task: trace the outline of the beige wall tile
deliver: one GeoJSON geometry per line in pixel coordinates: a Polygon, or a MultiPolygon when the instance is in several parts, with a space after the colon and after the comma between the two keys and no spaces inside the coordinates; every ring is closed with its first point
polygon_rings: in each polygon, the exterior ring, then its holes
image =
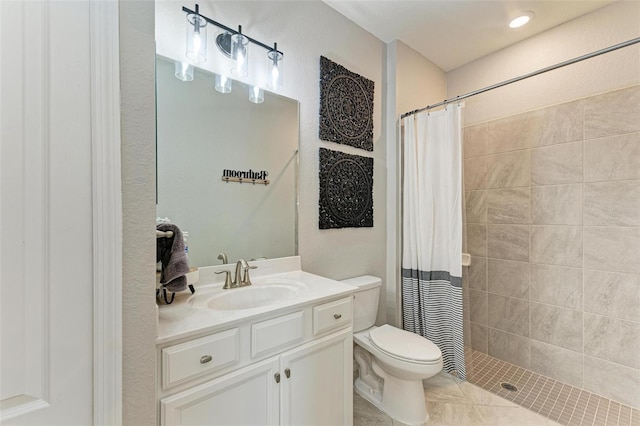
{"type": "Polygon", "coordinates": [[[542,130],[538,136],[532,139],[531,147],[559,144],[581,140],[583,136],[584,106],[584,99],[576,101],[549,107],[543,109],[544,118],[544,122],[542,130]]]}
{"type": "Polygon", "coordinates": [[[583,270],[580,268],[573,268],[557,266],[536,264],[531,264],[530,269],[531,274],[530,295],[530,300],[534,301],[579,310],[583,308],[583,270]]]}
{"type": "Polygon", "coordinates": [[[487,287],[487,259],[483,257],[478,257],[474,256],[471,260],[471,263],[469,267],[469,287],[476,290],[482,290],[486,291],[487,287]]]}
{"type": "Polygon", "coordinates": [[[531,149],[531,179],[532,185],[549,185],[582,182],[583,176],[583,163],[582,142],[573,142],[563,144],[540,148],[531,149]]]}
{"type": "Polygon", "coordinates": [[[483,189],[487,187],[487,157],[475,157],[475,158],[464,159],[464,187],[465,191],[477,189],[483,189]]]}
{"type": "Polygon", "coordinates": [[[487,188],[493,188],[522,187],[531,185],[531,156],[529,150],[524,150],[503,154],[491,155],[487,157],[487,188]]]}
{"type": "Polygon", "coordinates": [[[467,224],[467,249],[472,256],[486,257],[487,251],[487,226],[479,224],[467,224]]]}
{"type": "Polygon", "coordinates": [[[492,259],[488,259],[488,290],[490,293],[523,299],[528,299],[529,295],[530,271],[530,264],[527,262],[521,262],[492,259]]]}
{"type": "Polygon", "coordinates": [[[627,134],[591,140],[584,142],[584,176],[585,182],[632,179],[640,179],[640,132],[627,134]]]}
{"type": "Polygon", "coordinates": [[[585,183],[584,188],[584,225],[622,226],[640,226],[640,180],[629,180],[627,181],[621,181],[590,183],[585,183]]]}
{"type": "Polygon", "coordinates": [[[593,313],[626,320],[640,322],[640,275],[625,274],[590,270],[585,270],[584,281],[584,290],[585,294],[584,307],[585,311],[593,313]]]}
{"type": "Polygon", "coordinates": [[[487,225],[487,256],[493,258],[522,261],[529,261],[529,225],[487,225]]]}
{"type": "Polygon", "coordinates": [[[466,222],[471,223],[487,223],[487,190],[475,190],[465,192],[466,214],[466,222]]]}
{"type": "Polygon", "coordinates": [[[583,241],[582,228],[570,226],[531,226],[531,262],[545,264],[549,264],[565,266],[581,267],[583,254],[582,249],[583,241]]]}
{"type": "Polygon", "coordinates": [[[584,267],[589,269],[628,273],[636,274],[640,274],[640,228],[598,227],[584,227],[584,267]]]}
{"type": "Polygon", "coordinates": [[[488,122],[488,154],[499,153],[530,148],[533,139],[539,134],[543,126],[544,119],[542,110],[537,110],[488,122]]]}
{"type": "Polygon", "coordinates": [[[640,323],[616,319],[609,317],[587,313],[584,313],[584,354],[595,357],[636,369],[640,369],[640,323]]]}
{"type": "Polygon", "coordinates": [[[473,322],[484,325],[487,325],[488,319],[488,314],[487,293],[484,291],[478,291],[470,289],[469,291],[470,311],[470,320],[473,322]]]}
{"type": "Polygon", "coordinates": [[[475,323],[471,322],[471,347],[475,350],[485,353],[489,352],[488,351],[488,328],[480,324],[475,323]]]}
{"type": "Polygon", "coordinates": [[[491,189],[487,191],[487,223],[502,223],[529,224],[531,220],[530,188],[508,188],[506,189],[491,189]]]}
{"type": "Polygon", "coordinates": [[[606,93],[602,95],[587,98],[585,102],[584,133],[585,140],[605,136],[635,132],[640,131],[640,86],[634,86],[629,88],[606,93]]]}
{"type": "Polygon", "coordinates": [[[561,381],[577,387],[583,387],[583,357],[582,353],[573,351],[538,341],[531,340],[531,369],[541,374],[561,381]]]}
{"type": "Polygon", "coordinates": [[[529,303],[527,300],[505,297],[489,293],[488,296],[488,324],[490,327],[516,334],[525,337],[529,337],[529,303]]]}
{"type": "Polygon", "coordinates": [[[582,325],[583,313],[580,311],[532,302],[530,307],[531,311],[531,338],[537,340],[578,352],[582,352],[582,325]]]}
{"type": "Polygon", "coordinates": [[[582,225],[582,203],[583,191],[582,184],[569,184],[563,185],[539,186],[531,188],[531,197],[532,223],[543,225],[582,225]]]}
{"type": "Polygon", "coordinates": [[[603,396],[640,409],[640,370],[625,367],[599,359],[586,356],[584,358],[584,371],[589,373],[584,375],[584,388],[588,390],[603,396]]]}
{"type": "Polygon", "coordinates": [[[494,329],[490,329],[488,343],[489,348],[488,353],[492,356],[525,368],[530,368],[530,339],[528,338],[494,329]]]}
{"type": "Polygon", "coordinates": [[[488,127],[488,123],[484,123],[464,128],[464,158],[469,158],[487,155],[488,127]]]}

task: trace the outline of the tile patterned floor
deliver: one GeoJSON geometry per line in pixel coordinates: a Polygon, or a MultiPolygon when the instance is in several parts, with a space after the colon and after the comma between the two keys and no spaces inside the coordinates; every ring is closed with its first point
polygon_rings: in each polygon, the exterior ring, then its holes
{"type": "MultiPolygon", "coordinates": [[[[559,424],[552,421],[478,387],[472,384],[461,380],[447,373],[441,373],[425,381],[425,398],[430,418],[426,426],[556,426],[559,424]]],[[[354,426],[404,426],[402,423],[395,421],[354,392],[354,426]]]]}
{"type": "Polygon", "coordinates": [[[467,377],[470,382],[505,399],[566,426],[618,426],[640,426],[640,410],[635,409],[576,387],[555,380],[489,356],[481,352],[475,351],[467,351],[467,377]],[[514,385],[518,388],[516,392],[503,389],[500,385],[503,381],[514,385]]]}

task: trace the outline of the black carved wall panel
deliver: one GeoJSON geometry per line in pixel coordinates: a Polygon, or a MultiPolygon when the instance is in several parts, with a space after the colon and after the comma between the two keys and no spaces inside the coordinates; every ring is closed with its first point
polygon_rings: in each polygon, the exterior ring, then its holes
{"type": "Polygon", "coordinates": [[[348,154],[323,148],[320,148],[320,174],[319,229],[354,227],[373,227],[373,158],[348,154]]]}
{"type": "Polygon", "coordinates": [[[321,56],[320,61],[320,114],[319,137],[323,140],[349,145],[369,151],[373,151],[373,112],[374,82],[350,71],[338,64],[326,58],[321,56]]]}

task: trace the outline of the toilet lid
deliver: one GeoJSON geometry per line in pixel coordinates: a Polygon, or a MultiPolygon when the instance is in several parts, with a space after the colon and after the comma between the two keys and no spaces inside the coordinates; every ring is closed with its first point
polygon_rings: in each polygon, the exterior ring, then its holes
{"type": "Polygon", "coordinates": [[[439,348],[433,343],[420,335],[385,324],[373,330],[369,333],[372,343],[382,350],[397,357],[421,362],[435,361],[441,358],[442,354],[439,348]]]}

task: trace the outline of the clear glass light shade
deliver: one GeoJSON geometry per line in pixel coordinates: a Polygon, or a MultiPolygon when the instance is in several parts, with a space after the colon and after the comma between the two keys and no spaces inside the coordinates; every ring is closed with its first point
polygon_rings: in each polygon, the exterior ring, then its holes
{"type": "Polygon", "coordinates": [[[192,63],[202,63],[206,61],[207,41],[207,37],[206,20],[201,16],[193,14],[188,14],[187,17],[186,40],[186,56],[192,63]]]}
{"type": "Polygon", "coordinates": [[[246,77],[248,74],[248,53],[249,39],[241,34],[234,34],[231,38],[231,59],[235,62],[230,72],[234,75],[240,77],[246,77]]]}
{"type": "Polygon", "coordinates": [[[232,90],[232,80],[226,76],[217,74],[215,76],[215,90],[221,93],[230,93],[232,90]]]}
{"type": "Polygon", "coordinates": [[[254,103],[258,104],[264,102],[264,92],[260,87],[256,86],[252,86],[250,89],[250,93],[249,100],[254,103]]]}
{"type": "Polygon", "coordinates": [[[283,79],[283,54],[277,51],[273,50],[268,52],[267,56],[268,58],[268,79],[267,86],[270,90],[274,91],[278,91],[282,87],[283,79]]]}
{"type": "Polygon", "coordinates": [[[194,70],[193,66],[187,63],[183,62],[175,62],[175,77],[182,81],[193,81],[194,77],[194,70]]]}

